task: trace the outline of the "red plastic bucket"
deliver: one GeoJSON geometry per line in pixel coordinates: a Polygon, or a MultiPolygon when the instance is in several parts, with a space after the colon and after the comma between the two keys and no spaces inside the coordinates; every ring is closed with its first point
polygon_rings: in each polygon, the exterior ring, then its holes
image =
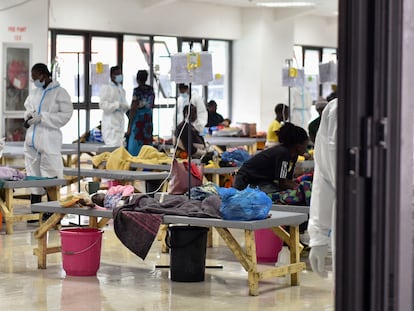
{"type": "Polygon", "coordinates": [[[273,263],[277,261],[279,251],[281,250],[283,245],[283,241],[279,237],[275,235],[271,229],[261,229],[255,231],[256,252],[257,262],[260,263],[266,263],[273,262],[273,263]]]}
{"type": "Polygon", "coordinates": [[[91,228],[69,228],[60,230],[61,240],[61,245],[63,268],[67,276],[94,276],[99,271],[102,238],[103,230],[91,228]]]}

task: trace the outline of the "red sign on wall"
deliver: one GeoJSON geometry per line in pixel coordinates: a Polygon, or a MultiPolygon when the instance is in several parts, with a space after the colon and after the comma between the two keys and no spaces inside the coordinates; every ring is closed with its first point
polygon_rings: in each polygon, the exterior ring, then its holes
{"type": "Polygon", "coordinates": [[[25,26],[8,26],[8,32],[12,33],[16,33],[15,34],[13,37],[15,41],[21,41],[22,39],[22,33],[25,33],[27,31],[27,27],[25,26]]]}

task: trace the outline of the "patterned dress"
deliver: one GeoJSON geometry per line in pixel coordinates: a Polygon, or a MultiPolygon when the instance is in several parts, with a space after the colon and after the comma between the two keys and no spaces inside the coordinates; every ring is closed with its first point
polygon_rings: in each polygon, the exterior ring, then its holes
{"type": "Polygon", "coordinates": [[[143,145],[152,145],[152,138],[153,126],[152,115],[155,97],[154,89],[148,85],[139,85],[133,92],[133,99],[130,112],[129,113],[129,136],[127,142],[127,149],[130,154],[134,156],[138,155],[143,145]]]}

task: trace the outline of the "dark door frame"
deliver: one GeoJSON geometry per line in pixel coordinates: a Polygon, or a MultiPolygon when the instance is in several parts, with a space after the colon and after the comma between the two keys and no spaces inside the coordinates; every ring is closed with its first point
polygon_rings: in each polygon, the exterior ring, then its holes
{"type": "Polygon", "coordinates": [[[412,147],[413,137],[411,116],[413,111],[407,99],[413,94],[412,75],[402,65],[404,52],[408,53],[410,45],[403,37],[404,24],[403,17],[409,14],[403,15],[404,1],[408,4],[408,0],[339,0],[339,48],[338,88],[339,102],[338,107],[337,224],[336,247],[336,310],[369,311],[390,310],[412,310],[413,270],[412,163],[412,147]]]}

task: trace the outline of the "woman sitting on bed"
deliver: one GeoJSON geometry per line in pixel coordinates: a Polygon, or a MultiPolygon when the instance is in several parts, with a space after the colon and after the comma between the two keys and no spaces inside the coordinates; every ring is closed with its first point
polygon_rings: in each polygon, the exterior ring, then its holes
{"type": "Polygon", "coordinates": [[[245,189],[249,185],[252,187],[257,187],[271,196],[273,201],[278,202],[282,201],[280,196],[287,193],[288,197],[298,195],[298,200],[307,200],[301,197],[308,192],[310,198],[310,187],[308,183],[299,182],[298,180],[293,180],[293,174],[298,156],[302,155],[306,152],[309,139],[305,130],[291,123],[287,123],[280,128],[279,137],[280,144],[264,150],[254,156],[245,162],[237,173],[233,187],[239,190],[245,189]]]}

